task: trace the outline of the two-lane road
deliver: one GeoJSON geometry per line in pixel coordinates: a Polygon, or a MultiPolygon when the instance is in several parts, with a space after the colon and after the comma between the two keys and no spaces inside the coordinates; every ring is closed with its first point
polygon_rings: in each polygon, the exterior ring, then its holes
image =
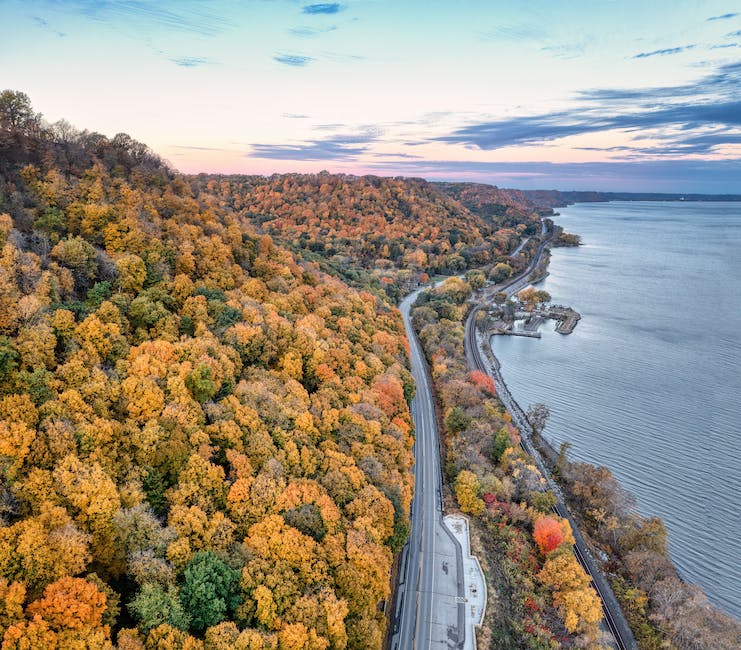
{"type": "Polygon", "coordinates": [[[390,646],[391,650],[427,650],[431,648],[453,650],[465,647],[465,614],[462,551],[460,545],[442,521],[442,486],[436,414],[427,368],[420,345],[412,328],[410,310],[420,290],[406,297],[400,305],[410,346],[410,364],[417,390],[411,407],[415,426],[415,494],[412,506],[410,536],[401,557],[390,646]]]}

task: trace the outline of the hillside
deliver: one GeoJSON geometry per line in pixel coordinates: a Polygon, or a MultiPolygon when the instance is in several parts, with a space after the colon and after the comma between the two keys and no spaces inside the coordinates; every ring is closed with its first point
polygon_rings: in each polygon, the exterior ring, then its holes
{"type": "Polygon", "coordinates": [[[400,317],[390,305],[333,277],[281,247],[193,179],[177,175],[144,146],[121,134],[114,138],[43,123],[29,110],[24,122],[3,117],[0,146],[0,630],[4,648],[45,647],[127,648],[162,647],[217,648],[379,648],[386,624],[380,605],[389,596],[392,555],[403,544],[412,490],[411,420],[407,404],[413,392],[400,317]]]}
{"type": "Polygon", "coordinates": [[[523,232],[530,233],[539,227],[538,217],[525,202],[517,204],[506,196],[498,214],[472,210],[439,184],[417,179],[366,177],[322,174],[290,174],[269,176],[198,176],[194,181],[202,190],[218,197],[221,206],[232,210],[304,258],[314,260],[327,270],[358,286],[368,287],[396,301],[410,286],[428,275],[458,273],[468,268],[487,265],[498,261],[517,245],[523,232]]]}
{"type": "Polygon", "coordinates": [[[503,209],[491,210],[471,200],[487,190],[443,187],[418,179],[286,174],[267,177],[183,176],[126,133],[110,138],[62,123],[46,124],[23,94],[5,90],[0,97],[0,604],[0,635],[4,648],[47,647],[126,648],[381,648],[393,558],[405,541],[413,487],[412,424],[408,405],[414,392],[400,316],[391,304],[404,291],[434,273],[452,273],[503,261],[522,236],[538,228],[539,218],[516,197],[498,197],[503,209]]]}
{"type": "Polygon", "coordinates": [[[501,227],[515,227],[522,222],[527,224],[526,234],[535,234],[539,225],[533,214],[533,203],[523,190],[504,189],[491,185],[467,182],[456,183],[444,182],[439,182],[434,185],[442,192],[459,202],[474,214],[501,227]]]}

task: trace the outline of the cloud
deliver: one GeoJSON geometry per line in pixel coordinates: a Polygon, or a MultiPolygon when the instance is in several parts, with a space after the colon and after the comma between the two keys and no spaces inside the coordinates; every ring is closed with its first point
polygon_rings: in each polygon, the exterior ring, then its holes
{"type": "Polygon", "coordinates": [[[727,33],[725,36],[728,38],[741,37],[741,30],[737,30],[737,31],[727,33]]]}
{"type": "Polygon", "coordinates": [[[721,66],[716,70],[695,82],[676,86],[649,87],[638,89],[591,89],[579,92],[577,98],[589,101],[603,101],[607,102],[643,100],[647,102],[654,101],[658,98],[671,98],[675,99],[693,97],[701,97],[710,98],[717,97],[732,98],[736,96],[738,86],[741,81],[741,62],[721,66]]]}
{"type": "Polygon", "coordinates": [[[33,15],[31,17],[38,27],[42,29],[47,30],[51,32],[61,38],[66,36],[66,33],[57,30],[53,28],[49,25],[48,21],[43,18],[39,16],[33,15]]]}
{"type": "Polygon", "coordinates": [[[299,161],[354,160],[359,155],[367,151],[368,145],[377,139],[380,134],[376,129],[367,129],[359,133],[332,136],[293,145],[271,144],[252,144],[250,157],[299,161]]]}
{"type": "Polygon", "coordinates": [[[286,113],[281,114],[281,116],[285,118],[292,119],[307,119],[311,116],[303,114],[286,113]]]}
{"type": "Polygon", "coordinates": [[[323,52],[322,57],[323,59],[338,63],[353,62],[362,61],[367,58],[361,55],[356,55],[333,52],[323,52]]]}
{"type": "Polygon", "coordinates": [[[695,48],[697,44],[692,44],[683,46],[671,48],[661,49],[649,52],[643,52],[635,55],[631,58],[636,59],[647,58],[655,56],[662,56],[678,54],[695,48]]]}
{"type": "Polygon", "coordinates": [[[273,56],[273,60],[282,64],[294,67],[304,67],[314,60],[313,58],[305,55],[280,53],[273,56]]]}
{"type": "Polygon", "coordinates": [[[155,3],[146,0],[67,0],[60,2],[54,0],[46,0],[46,4],[68,13],[78,14],[99,22],[110,23],[117,27],[123,26],[143,31],[151,32],[153,26],[207,36],[212,36],[222,33],[230,28],[230,24],[221,11],[208,11],[203,9],[200,3],[177,0],[164,0],[155,3]]]}
{"type": "Polygon", "coordinates": [[[289,29],[289,33],[300,38],[315,38],[323,34],[329,33],[338,29],[336,25],[331,25],[323,28],[303,26],[289,29]]]}
{"type": "Polygon", "coordinates": [[[589,43],[585,40],[573,43],[569,43],[555,44],[542,47],[541,50],[550,53],[559,58],[568,59],[579,58],[586,50],[589,43]]]}
{"type": "Polygon", "coordinates": [[[424,157],[418,155],[403,153],[377,153],[373,154],[375,158],[384,159],[405,159],[420,160],[424,157]]]}
{"type": "Polygon", "coordinates": [[[538,162],[475,162],[455,160],[417,161],[377,161],[367,166],[376,172],[391,175],[421,176],[430,179],[452,181],[466,180],[527,189],[545,189],[576,190],[690,193],[741,194],[741,178],[738,173],[741,159],[715,161],[695,160],[652,160],[616,162],[560,163],[538,162]]]}
{"type": "Polygon", "coordinates": [[[199,57],[189,57],[184,57],[170,58],[169,60],[180,67],[191,68],[197,67],[203,65],[209,64],[212,62],[210,60],[205,58],[199,57]]]}
{"type": "Polygon", "coordinates": [[[339,3],[318,3],[316,4],[305,5],[302,9],[302,13],[310,15],[317,15],[336,14],[345,8],[339,3]]]}
{"type": "Polygon", "coordinates": [[[519,24],[517,25],[501,25],[481,34],[482,37],[488,40],[530,41],[542,41],[547,37],[547,33],[540,26],[529,24],[519,24]]]}
{"type": "Polygon", "coordinates": [[[486,150],[545,143],[567,137],[619,130],[660,140],[662,145],[644,149],[637,143],[630,149],[637,154],[654,155],[663,153],[708,154],[723,144],[736,144],[741,130],[741,100],[737,95],[737,89],[741,83],[741,63],[727,65],[694,83],[681,86],[637,89],[601,89],[580,92],[576,97],[580,100],[573,109],[528,116],[518,116],[469,124],[434,140],[486,150]]]}
{"type": "Polygon", "coordinates": [[[720,15],[711,17],[710,17],[705,21],[707,22],[730,19],[740,15],[738,14],[740,13],[728,13],[720,15]]]}

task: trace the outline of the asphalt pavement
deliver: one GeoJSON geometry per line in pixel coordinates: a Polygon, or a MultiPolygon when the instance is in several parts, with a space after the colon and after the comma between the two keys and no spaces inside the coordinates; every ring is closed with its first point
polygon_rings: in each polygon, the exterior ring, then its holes
{"type": "Polygon", "coordinates": [[[410,536],[401,557],[390,646],[391,650],[463,649],[465,645],[466,621],[463,555],[460,543],[443,522],[442,501],[442,485],[437,424],[433,399],[427,367],[419,343],[411,325],[410,310],[420,290],[408,295],[400,305],[410,345],[410,363],[417,390],[411,407],[415,426],[415,494],[412,506],[410,536]]]}

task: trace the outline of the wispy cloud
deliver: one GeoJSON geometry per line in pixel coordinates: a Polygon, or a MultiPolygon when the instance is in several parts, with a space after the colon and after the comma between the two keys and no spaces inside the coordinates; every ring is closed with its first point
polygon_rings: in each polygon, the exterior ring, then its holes
{"type": "Polygon", "coordinates": [[[515,25],[501,25],[480,34],[484,39],[491,40],[522,41],[543,41],[547,36],[547,32],[539,26],[531,24],[519,24],[515,25]]]}
{"type": "Polygon", "coordinates": [[[559,58],[568,59],[573,59],[583,55],[587,49],[589,43],[587,39],[584,39],[577,42],[569,43],[559,43],[543,46],[541,50],[549,53],[559,58]]]}
{"type": "Polygon", "coordinates": [[[721,20],[725,20],[733,18],[739,16],[739,13],[727,13],[721,15],[709,17],[706,21],[708,22],[721,20]]]}
{"type": "Polygon", "coordinates": [[[252,144],[250,157],[284,160],[311,161],[340,160],[353,160],[368,150],[370,144],[379,138],[380,131],[370,128],[358,133],[350,134],[340,134],[291,145],[275,144],[252,144]]]}
{"type": "Polygon", "coordinates": [[[279,53],[273,56],[273,60],[282,64],[294,67],[304,67],[314,60],[312,57],[298,54],[279,53]]]}
{"type": "Polygon", "coordinates": [[[361,55],[357,55],[334,52],[322,52],[322,58],[329,61],[340,63],[363,61],[367,58],[361,55]]]}
{"type": "Polygon", "coordinates": [[[398,159],[421,160],[422,156],[412,154],[404,153],[376,153],[373,157],[380,159],[398,159]]]}
{"type": "Polygon", "coordinates": [[[182,57],[170,58],[169,60],[178,66],[188,68],[193,68],[212,63],[209,59],[201,57],[187,57],[182,57]]]}
{"type": "Polygon", "coordinates": [[[53,28],[49,25],[48,21],[43,18],[35,15],[31,17],[32,19],[37,26],[43,29],[51,32],[61,38],[66,36],[66,33],[57,30],[53,28]]]}
{"type": "Polygon", "coordinates": [[[206,10],[201,3],[167,0],[155,3],[146,0],[67,0],[60,2],[53,0],[46,0],[46,3],[68,13],[81,15],[95,21],[110,23],[119,28],[135,26],[142,30],[150,31],[153,26],[177,31],[181,31],[208,36],[213,36],[228,30],[230,25],[227,19],[215,7],[213,11],[206,10]]]}
{"type": "Polygon", "coordinates": [[[635,143],[630,150],[639,155],[676,154],[709,154],[721,145],[738,144],[741,137],[741,102],[736,91],[741,84],[741,62],[725,66],[695,83],[680,86],[637,89],[599,89],[580,93],[573,109],[528,116],[521,116],[466,125],[435,140],[486,150],[492,150],[505,147],[541,144],[567,137],[619,130],[639,136],[648,134],[661,143],[646,149],[635,143]]]}
{"type": "Polygon", "coordinates": [[[292,119],[307,119],[311,116],[303,114],[286,113],[281,114],[281,116],[285,118],[292,119]]]}
{"type": "Polygon", "coordinates": [[[304,26],[288,29],[289,33],[294,36],[301,38],[315,38],[321,35],[337,30],[337,25],[331,25],[326,27],[312,27],[304,26]]]}
{"type": "Polygon", "coordinates": [[[661,49],[648,52],[642,52],[633,56],[632,59],[639,59],[657,56],[664,56],[678,54],[696,48],[696,44],[689,44],[691,45],[680,46],[678,47],[661,49]]]}
{"type": "Polygon", "coordinates": [[[306,5],[302,8],[302,13],[310,15],[336,14],[342,10],[345,7],[339,3],[318,3],[306,5]]]}
{"type": "Polygon", "coordinates": [[[728,38],[741,37],[741,30],[737,30],[737,31],[730,32],[725,35],[728,38]]]}
{"type": "Polygon", "coordinates": [[[685,193],[741,193],[741,179],[738,173],[741,159],[727,160],[635,160],[619,162],[556,163],[544,162],[476,162],[456,160],[388,160],[369,163],[368,167],[381,174],[421,176],[430,179],[454,181],[469,180],[525,189],[543,189],[617,191],[677,192],[678,186],[685,193]]]}

